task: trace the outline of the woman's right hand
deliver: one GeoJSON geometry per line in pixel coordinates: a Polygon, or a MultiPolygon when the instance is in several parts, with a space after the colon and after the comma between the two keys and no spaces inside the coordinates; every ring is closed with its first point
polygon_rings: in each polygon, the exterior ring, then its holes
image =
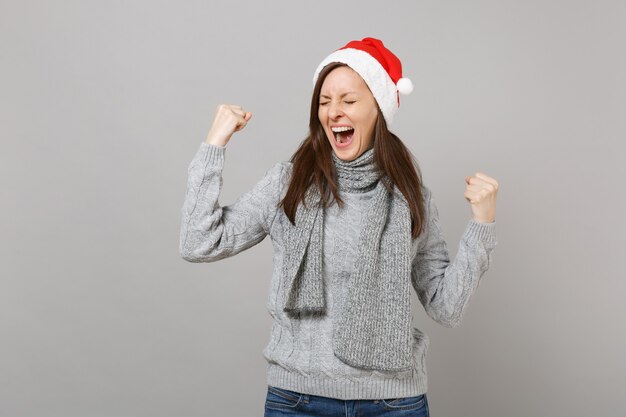
{"type": "Polygon", "coordinates": [[[220,104],[217,107],[213,123],[205,140],[205,143],[211,144],[222,147],[225,147],[233,134],[234,133],[243,129],[252,116],[252,112],[245,112],[241,106],[235,105],[220,104]]]}

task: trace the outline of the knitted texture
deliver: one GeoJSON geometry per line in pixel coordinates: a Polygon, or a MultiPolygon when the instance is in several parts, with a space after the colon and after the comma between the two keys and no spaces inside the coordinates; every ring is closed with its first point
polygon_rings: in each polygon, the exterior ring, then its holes
{"type": "MultiPolygon", "coordinates": [[[[338,185],[342,189],[354,192],[376,189],[362,220],[354,269],[347,282],[349,295],[347,304],[335,331],[333,343],[334,354],[345,363],[355,367],[385,371],[397,371],[411,369],[411,310],[410,306],[411,242],[411,222],[408,204],[400,192],[391,193],[386,189],[374,162],[373,147],[354,160],[345,162],[332,153],[338,185]]],[[[284,311],[294,315],[324,312],[325,306],[322,267],[322,237],[324,214],[319,189],[314,185],[307,190],[304,204],[297,207],[295,226],[287,229],[285,238],[287,251],[283,269],[283,289],[285,297],[284,311]]]]}
{"type": "MultiPolygon", "coordinates": [[[[375,193],[375,184],[367,191],[349,189],[338,169],[339,192],[346,205],[339,207],[336,203],[327,207],[324,214],[322,271],[324,280],[326,314],[303,316],[299,320],[282,310],[285,303],[282,287],[282,268],[286,254],[285,232],[292,224],[278,204],[285,195],[293,172],[293,163],[286,161],[276,163],[251,187],[229,204],[220,203],[226,148],[202,142],[188,168],[188,178],[184,202],[181,208],[180,254],[186,261],[196,263],[212,263],[238,255],[270,237],[274,267],[269,284],[267,310],[272,319],[270,339],[263,350],[263,356],[267,361],[267,384],[299,392],[345,400],[395,398],[419,395],[428,391],[426,362],[429,338],[418,322],[413,329],[413,370],[387,372],[350,366],[336,356],[333,349],[334,335],[348,303],[348,280],[353,273],[360,228],[368,206],[375,193]]],[[[496,223],[479,223],[470,218],[458,242],[458,252],[450,258],[434,194],[422,183],[426,210],[424,219],[425,229],[412,243],[412,284],[420,304],[429,318],[446,327],[460,326],[471,299],[493,262],[493,255],[496,244],[496,223]]],[[[233,277],[221,274],[215,265],[202,268],[217,290],[233,277]]],[[[251,281],[264,279],[255,271],[252,275],[235,277],[251,281]]],[[[238,327],[239,317],[224,316],[223,321],[238,327]]],[[[219,306],[215,306],[217,314],[223,314],[219,306]]],[[[255,251],[259,256],[267,247],[255,251]]],[[[244,273],[244,267],[235,272],[244,273]]],[[[350,167],[353,172],[360,168],[350,167]]]]}

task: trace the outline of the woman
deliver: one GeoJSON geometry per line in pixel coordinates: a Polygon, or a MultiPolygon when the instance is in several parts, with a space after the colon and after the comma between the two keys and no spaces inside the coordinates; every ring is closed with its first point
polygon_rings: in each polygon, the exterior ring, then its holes
{"type": "Polygon", "coordinates": [[[285,415],[395,415],[428,416],[426,359],[429,337],[411,324],[410,287],[414,288],[428,316],[447,327],[458,326],[470,297],[490,263],[495,241],[495,204],[498,182],[482,172],[467,178],[465,195],[473,214],[461,239],[457,256],[450,262],[433,196],[423,182],[409,149],[387,128],[399,106],[399,92],[411,93],[412,83],[402,76],[401,61],[377,39],[367,38],[347,44],[324,59],[315,72],[309,134],[289,161],[278,163],[268,170],[263,179],[231,205],[218,206],[226,145],[234,133],[244,128],[253,114],[235,105],[219,105],[211,130],[189,166],[188,188],[182,212],[180,255],[189,262],[211,262],[232,256],[271,236],[274,252],[274,265],[268,309],[273,319],[271,338],[263,353],[267,361],[267,393],[264,416],[285,415]]]}

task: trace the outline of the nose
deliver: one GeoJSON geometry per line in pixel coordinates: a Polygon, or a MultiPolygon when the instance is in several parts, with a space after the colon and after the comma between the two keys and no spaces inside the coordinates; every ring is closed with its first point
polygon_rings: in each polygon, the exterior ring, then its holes
{"type": "Polygon", "coordinates": [[[329,117],[332,119],[337,119],[343,115],[343,111],[340,104],[338,103],[331,103],[333,102],[329,103],[329,117]]]}

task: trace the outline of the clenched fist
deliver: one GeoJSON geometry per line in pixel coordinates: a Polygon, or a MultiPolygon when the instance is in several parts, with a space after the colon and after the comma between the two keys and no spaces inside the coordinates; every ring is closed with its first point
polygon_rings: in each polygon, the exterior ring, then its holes
{"type": "Polygon", "coordinates": [[[474,176],[465,176],[466,186],[466,190],[464,196],[470,203],[474,221],[484,223],[490,223],[495,221],[496,205],[496,200],[499,183],[493,178],[481,172],[477,172],[474,176]]]}
{"type": "Polygon", "coordinates": [[[221,104],[217,106],[215,117],[212,125],[205,141],[206,143],[224,147],[228,142],[233,134],[234,133],[243,129],[252,116],[252,112],[245,112],[241,106],[234,105],[221,104]]]}

